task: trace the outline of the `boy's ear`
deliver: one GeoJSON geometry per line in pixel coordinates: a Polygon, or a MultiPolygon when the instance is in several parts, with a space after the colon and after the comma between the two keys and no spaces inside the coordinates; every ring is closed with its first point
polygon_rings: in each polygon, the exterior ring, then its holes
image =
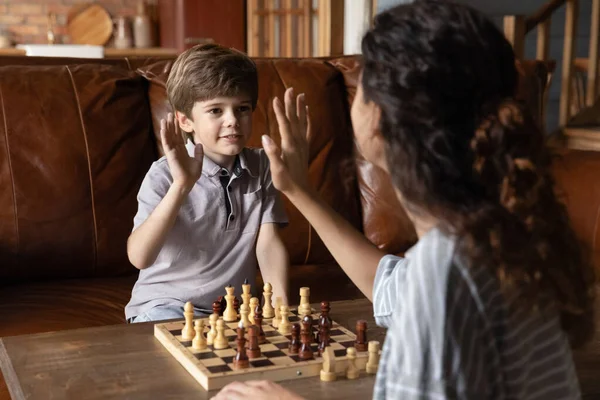
{"type": "Polygon", "coordinates": [[[177,120],[179,124],[179,127],[184,131],[188,133],[193,133],[193,121],[189,118],[183,113],[179,111],[176,111],[175,114],[177,120]]]}

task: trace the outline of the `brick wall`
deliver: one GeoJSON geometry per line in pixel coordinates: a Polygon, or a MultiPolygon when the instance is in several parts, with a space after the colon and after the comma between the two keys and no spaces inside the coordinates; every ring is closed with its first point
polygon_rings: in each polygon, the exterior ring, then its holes
{"type": "MultiPolygon", "coordinates": [[[[9,31],[14,42],[18,44],[24,43],[33,44],[40,44],[47,43],[47,16],[51,11],[57,15],[57,26],[55,30],[56,39],[58,43],[70,43],[65,26],[68,12],[74,4],[82,3],[83,0],[0,0],[0,31],[9,31]]],[[[96,0],[95,2],[105,7],[113,18],[123,15],[131,16],[136,14],[138,0],[96,0]]],[[[145,0],[150,5],[156,4],[156,0],[145,0]]]]}

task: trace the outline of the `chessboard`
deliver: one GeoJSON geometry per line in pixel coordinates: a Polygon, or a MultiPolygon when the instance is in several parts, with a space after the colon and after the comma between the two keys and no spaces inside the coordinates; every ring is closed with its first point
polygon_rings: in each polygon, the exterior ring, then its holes
{"type": "MultiPolygon", "coordinates": [[[[236,332],[239,322],[226,323],[225,335],[229,342],[230,347],[223,350],[215,350],[210,344],[205,350],[197,350],[192,347],[192,341],[182,341],[181,331],[186,321],[179,321],[155,324],[154,335],[178,362],[207,390],[219,389],[231,382],[261,379],[267,379],[276,382],[286,380],[319,376],[323,362],[317,351],[318,343],[311,344],[314,356],[313,360],[300,360],[297,354],[290,354],[288,348],[291,336],[281,334],[272,325],[272,319],[264,319],[262,327],[268,342],[260,345],[262,356],[257,358],[249,358],[249,368],[241,369],[233,369],[233,359],[236,354],[236,332]]],[[[355,346],[356,335],[333,320],[329,342],[335,356],[335,371],[340,374],[345,371],[347,362],[346,352],[348,348],[355,346]]],[[[364,370],[368,359],[368,351],[357,351],[355,363],[357,368],[364,370]]],[[[320,314],[312,310],[313,326],[313,335],[317,333],[320,314]]],[[[290,310],[289,321],[293,324],[301,320],[295,307],[290,310]]],[[[208,318],[206,318],[204,332],[208,332],[208,318]]]]}

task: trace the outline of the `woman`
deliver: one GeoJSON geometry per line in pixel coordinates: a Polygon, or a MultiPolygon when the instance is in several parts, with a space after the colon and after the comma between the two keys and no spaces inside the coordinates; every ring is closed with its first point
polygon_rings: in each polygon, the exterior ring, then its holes
{"type": "MultiPolygon", "coordinates": [[[[492,22],[473,9],[441,0],[425,0],[396,7],[377,16],[374,27],[362,38],[363,68],[351,114],[357,140],[364,156],[390,174],[398,197],[415,225],[420,240],[401,258],[382,254],[331,209],[306,185],[306,117],[301,96],[294,112],[292,91],[286,92],[285,107],[276,99],[274,105],[283,139],[281,152],[268,137],[262,141],[270,159],[274,183],[309,220],[345,272],[373,303],[377,324],[388,328],[373,398],[498,399],[571,399],[581,397],[570,348],[587,340],[592,332],[593,272],[583,257],[563,206],[556,200],[544,138],[520,104],[512,99],[518,85],[514,54],[509,43],[492,22]]],[[[296,398],[290,393],[270,382],[237,382],[223,389],[217,398],[296,398]]]]}

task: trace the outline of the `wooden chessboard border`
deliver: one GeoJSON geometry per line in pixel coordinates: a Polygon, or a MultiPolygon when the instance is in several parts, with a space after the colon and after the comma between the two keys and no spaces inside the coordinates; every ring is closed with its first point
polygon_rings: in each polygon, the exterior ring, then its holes
{"type": "MultiPolygon", "coordinates": [[[[177,326],[183,327],[185,320],[155,324],[154,329],[154,335],[165,348],[188,372],[206,390],[213,390],[221,388],[234,381],[243,381],[259,379],[267,379],[276,382],[280,381],[319,376],[323,361],[322,357],[316,355],[314,360],[300,361],[287,365],[276,365],[213,373],[179,340],[170,332],[177,326]]],[[[344,375],[348,358],[344,355],[335,357],[335,368],[338,375],[344,375]]],[[[357,352],[356,365],[359,369],[365,369],[368,358],[368,352],[357,352]]],[[[340,324],[333,321],[337,329],[341,330],[355,341],[356,335],[340,324]]],[[[262,325],[272,325],[272,319],[265,319],[262,325]]],[[[296,309],[289,309],[294,314],[298,313],[296,309]]],[[[201,318],[208,321],[208,318],[201,318]]]]}

